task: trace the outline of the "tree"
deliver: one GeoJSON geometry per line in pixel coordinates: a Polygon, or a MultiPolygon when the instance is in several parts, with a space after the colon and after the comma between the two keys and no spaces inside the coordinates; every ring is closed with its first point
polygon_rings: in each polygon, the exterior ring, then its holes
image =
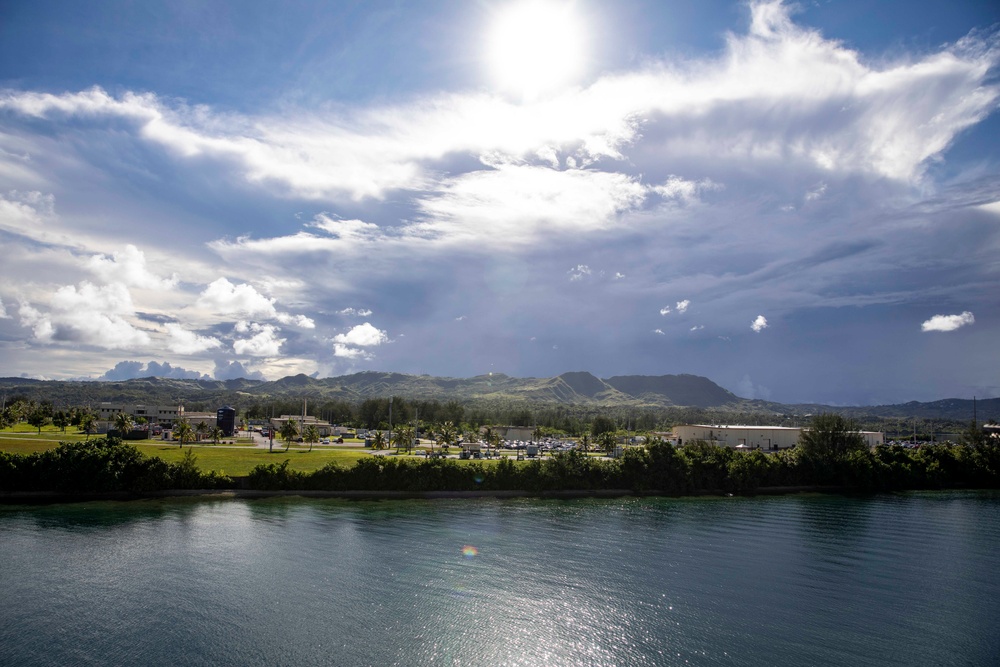
{"type": "Polygon", "coordinates": [[[812,420],[809,427],[803,430],[799,436],[798,447],[804,456],[821,460],[837,460],[854,451],[862,451],[867,449],[867,444],[854,423],[840,415],[833,413],[826,413],[815,416],[812,420]]]}
{"type": "Polygon", "coordinates": [[[205,421],[200,421],[195,428],[199,441],[210,431],[210,427],[208,425],[205,421]]]}
{"type": "Polygon", "coordinates": [[[49,423],[49,417],[40,409],[35,409],[28,414],[27,420],[30,425],[38,429],[38,433],[40,436],[41,428],[49,423]]]}
{"type": "Polygon", "coordinates": [[[413,431],[412,427],[404,425],[397,428],[392,435],[392,438],[397,449],[397,454],[399,449],[404,449],[408,452],[412,451],[413,431]]]}
{"type": "Polygon", "coordinates": [[[982,447],[988,443],[988,437],[984,428],[978,425],[974,418],[968,428],[960,433],[959,439],[959,443],[968,447],[982,447]]]}
{"type": "Polygon", "coordinates": [[[96,419],[95,415],[89,412],[85,412],[80,415],[79,422],[80,428],[86,435],[86,439],[89,440],[89,436],[94,429],[96,419]]]}
{"type": "Polygon", "coordinates": [[[588,452],[591,444],[591,439],[590,435],[585,433],[580,440],[580,444],[581,448],[584,453],[588,452]]]}
{"type": "Polygon", "coordinates": [[[279,433],[281,438],[286,443],[286,447],[285,451],[287,452],[290,446],[291,442],[295,440],[299,434],[298,424],[292,419],[288,419],[282,426],[279,433]]]}
{"type": "Polygon", "coordinates": [[[318,428],[315,424],[309,424],[304,431],[303,439],[309,444],[309,451],[311,452],[314,444],[320,440],[320,436],[318,428]]]}
{"type": "Polygon", "coordinates": [[[609,417],[603,416],[598,416],[593,421],[591,425],[591,435],[596,438],[604,433],[616,431],[615,423],[609,417]]]}
{"type": "Polygon", "coordinates": [[[617,446],[617,438],[614,431],[604,431],[596,437],[596,441],[601,448],[607,455],[611,455],[614,453],[617,446]]]}
{"type": "Polygon", "coordinates": [[[64,434],[66,430],[66,427],[70,424],[71,420],[69,415],[62,411],[57,411],[53,417],[53,423],[58,429],[59,427],[64,434]]]}
{"type": "Polygon", "coordinates": [[[371,432],[372,438],[372,450],[379,450],[386,449],[388,445],[386,439],[385,433],[379,430],[375,430],[371,432]]]}
{"type": "Polygon", "coordinates": [[[218,444],[224,435],[223,430],[219,426],[215,426],[210,429],[209,434],[212,439],[214,444],[218,444]]]}
{"type": "Polygon", "coordinates": [[[452,421],[446,421],[440,426],[436,440],[443,449],[447,449],[452,445],[458,443],[458,430],[452,421]]]}
{"type": "Polygon", "coordinates": [[[174,435],[179,441],[179,447],[183,447],[186,442],[191,442],[194,437],[194,431],[187,420],[181,420],[176,425],[174,429],[174,435]]]}
{"type": "Polygon", "coordinates": [[[124,439],[131,433],[134,425],[134,421],[133,416],[125,412],[120,412],[115,415],[114,422],[115,428],[118,432],[120,437],[124,439]]]}

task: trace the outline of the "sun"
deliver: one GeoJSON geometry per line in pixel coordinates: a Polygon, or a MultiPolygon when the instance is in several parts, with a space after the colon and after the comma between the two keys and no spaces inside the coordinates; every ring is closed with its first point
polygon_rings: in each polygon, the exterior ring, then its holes
{"type": "Polygon", "coordinates": [[[553,92],[571,83],[582,73],[584,29],[570,2],[553,0],[522,0],[505,8],[497,15],[488,39],[488,60],[498,86],[502,89],[529,99],[553,92]]]}

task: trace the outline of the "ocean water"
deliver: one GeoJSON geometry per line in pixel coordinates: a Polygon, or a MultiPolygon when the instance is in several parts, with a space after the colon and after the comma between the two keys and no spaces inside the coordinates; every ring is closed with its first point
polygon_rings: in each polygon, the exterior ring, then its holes
{"type": "Polygon", "coordinates": [[[286,498],[253,501],[188,499],[0,508],[0,665],[615,665],[1000,665],[1000,495],[968,492],[912,494],[858,498],[831,496],[705,499],[652,499],[351,501],[286,498]]]}

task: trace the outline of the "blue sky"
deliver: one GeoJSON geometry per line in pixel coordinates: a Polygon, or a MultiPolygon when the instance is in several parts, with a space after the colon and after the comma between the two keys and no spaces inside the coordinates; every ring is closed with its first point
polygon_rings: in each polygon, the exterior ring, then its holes
{"type": "Polygon", "coordinates": [[[987,2],[664,2],[663,1],[481,2],[7,2],[0,9],[0,375],[61,379],[158,375],[275,378],[300,372],[325,377],[370,369],[464,377],[491,372],[537,377],[584,369],[598,375],[690,373],[706,376],[742,396],[790,402],[865,404],[1000,395],[1000,36],[1000,7],[987,2]]]}

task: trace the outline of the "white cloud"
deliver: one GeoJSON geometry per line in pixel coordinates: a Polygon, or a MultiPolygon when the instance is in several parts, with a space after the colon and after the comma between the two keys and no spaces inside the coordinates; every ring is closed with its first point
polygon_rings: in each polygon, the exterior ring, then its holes
{"type": "Polygon", "coordinates": [[[281,329],[269,324],[251,323],[243,321],[237,323],[234,328],[237,333],[253,333],[249,339],[238,339],[233,342],[233,349],[237,354],[258,357],[273,357],[278,356],[281,346],[287,339],[277,337],[281,329]]]}
{"type": "Polygon", "coordinates": [[[243,283],[236,286],[223,277],[209,284],[198,298],[198,305],[220,315],[232,315],[244,317],[254,317],[275,318],[277,313],[274,307],[274,300],[263,296],[249,284],[243,283]]]}
{"type": "Polygon", "coordinates": [[[579,264],[568,271],[571,281],[577,281],[582,279],[587,276],[591,275],[592,272],[589,266],[584,264],[579,264]]]}
{"type": "Polygon", "coordinates": [[[698,201],[702,192],[722,189],[721,186],[708,179],[697,181],[687,180],[672,174],[663,185],[653,186],[649,189],[664,199],[671,200],[684,204],[690,204],[698,201]]]}
{"type": "Polygon", "coordinates": [[[336,312],[339,314],[351,316],[366,317],[370,316],[374,313],[369,309],[356,309],[352,307],[348,307],[336,312]]]}
{"type": "Polygon", "coordinates": [[[751,327],[754,332],[759,332],[768,327],[768,323],[766,318],[762,315],[758,315],[752,323],[751,327]]]}
{"type": "Polygon", "coordinates": [[[297,326],[307,329],[314,329],[316,325],[314,320],[304,315],[294,315],[287,313],[277,312],[275,316],[277,320],[283,324],[297,326]]]}
{"type": "Polygon", "coordinates": [[[690,331],[692,332],[701,330],[705,328],[704,325],[698,325],[690,327],[690,331]]]}
{"type": "Polygon", "coordinates": [[[975,320],[972,312],[966,311],[956,315],[936,315],[921,324],[921,330],[924,332],[934,331],[941,332],[948,332],[953,331],[963,326],[974,324],[975,320]]]}
{"type": "Polygon", "coordinates": [[[32,329],[36,339],[41,342],[74,342],[109,349],[124,349],[147,345],[150,341],[149,335],[128,322],[125,317],[134,316],[134,309],[128,289],[121,283],[98,287],[84,280],[78,287],[69,285],[58,288],[49,300],[49,313],[44,313],[25,301],[21,303],[19,310],[22,325],[32,329]]]}
{"type": "Polygon", "coordinates": [[[7,312],[3,303],[2,299],[0,299],[0,319],[6,319],[10,317],[7,313],[7,312]]]}
{"type": "Polygon", "coordinates": [[[665,316],[669,314],[671,312],[671,308],[669,306],[665,306],[661,308],[659,312],[661,316],[665,316]]]}
{"type": "Polygon", "coordinates": [[[364,349],[347,345],[340,343],[334,343],[333,348],[335,357],[351,359],[359,359],[370,360],[374,358],[374,355],[364,349]]]}
{"type": "Polygon", "coordinates": [[[455,321],[463,321],[467,319],[467,317],[466,315],[462,315],[455,318],[455,321]]]}
{"type": "Polygon", "coordinates": [[[685,299],[676,303],[676,308],[677,312],[681,314],[685,313],[688,308],[690,304],[690,300],[685,299]]]}
{"type": "Polygon", "coordinates": [[[654,333],[658,335],[665,335],[665,334],[661,329],[657,328],[658,329],[654,329],[653,332],[654,333]]]}
{"type": "Polygon", "coordinates": [[[614,275],[614,280],[621,280],[626,278],[625,274],[619,273],[621,272],[616,272],[614,275]]]}
{"type": "Polygon", "coordinates": [[[354,327],[345,334],[337,334],[333,339],[335,343],[352,346],[367,347],[377,346],[387,342],[388,337],[385,331],[378,329],[366,321],[365,323],[354,327]]]}
{"type": "Polygon", "coordinates": [[[207,336],[202,336],[187,330],[175,323],[167,323],[165,327],[169,336],[168,349],[177,354],[195,354],[223,346],[218,338],[207,336]]]}
{"type": "Polygon", "coordinates": [[[611,227],[619,214],[634,209],[644,201],[647,190],[634,178],[624,174],[582,169],[558,171],[545,167],[522,165],[503,165],[496,169],[470,172],[444,182],[437,194],[424,196],[417,202],[422,214],[421,222],[408,228],[409,233],[448,244],[463,243],[479,244],[487,240],[493,245],[519,245],[535,241],[541,236],[571,232],[590,232],[611,227]]]}
{"type": "Polygon", "coordinates": [[[131,287],[161,290],[172,289],[178,282],[176,274],[168,279],[157,276],[148,269],[145,254],[135,246],[128,243],[123,250],[113,252],[110,258],[104,255],[94,255],[86,262],[86,267],[99,277],[106,283],[119,282],[131,287]]]}

